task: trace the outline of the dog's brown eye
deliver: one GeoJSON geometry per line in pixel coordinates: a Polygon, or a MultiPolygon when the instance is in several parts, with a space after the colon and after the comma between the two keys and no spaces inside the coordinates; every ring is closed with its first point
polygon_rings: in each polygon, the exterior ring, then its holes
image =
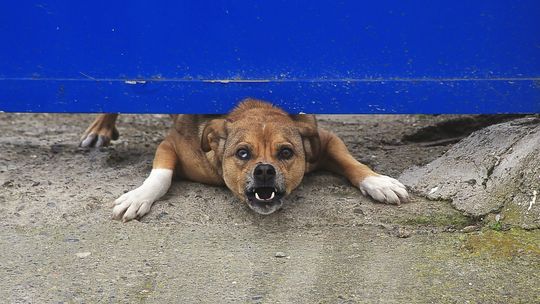
{"type": "Polygon", "coordinates": [[[284,148],[282,149],[281,149],[278,155],[279,158],[282,159],[290,159],[293,155],[294,154],[292,150],[293,149],[288,148],[284,148]]]}
{"type": "Polygon", "coordinates": [[[248,160],[250,158],[250,154],[249,150],[245,149],[246,148],[242,148],[237,150],[236,155],[239,159],[244,160],[248,160]]]}

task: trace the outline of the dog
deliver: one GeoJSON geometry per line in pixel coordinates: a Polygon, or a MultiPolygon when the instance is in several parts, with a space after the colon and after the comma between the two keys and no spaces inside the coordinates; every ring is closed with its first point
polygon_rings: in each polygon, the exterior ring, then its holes
{"type": "MultiPolygon", "coordinates": [[[[299,186],[305,174],[321,168],[344,176],[364,194],[380,202],[398,204],[409,201],[405,186],[395,179],[375,172],[365,165],[354,159],[338,136],[317,126],[317,122],[314,115],[291,115],[270,103],[253,99],[246,99],[238,104],[234,110],[227,115],[178,115],[174,117],[174,125],[157,149],[153,163],[153,169],[141,186],[120,196],[114,203],[113,218],[127,221],[142,217],[150,211],[152,204],[162,197],[169,189],[173,176],[210,185],[226,185],[236,197],[247,204],[254,212],[265,215],[273,213],[282,207],[286,196],[299,186]]],[[[117,114],[100,115],[86,132],[80,146],[103,146],[119,136],[115,126],[117,114]]]]}

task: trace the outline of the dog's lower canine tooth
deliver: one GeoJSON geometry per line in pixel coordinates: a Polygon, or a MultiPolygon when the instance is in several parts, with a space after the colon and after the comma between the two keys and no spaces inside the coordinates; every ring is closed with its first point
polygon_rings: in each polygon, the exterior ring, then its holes
{"type": "Polygon", "coordinates": [[[258,193],[255,192],[255,196],[257,200],[261,200],[261,199],[258,194],[258,193]]]}
{"type": "Polygon", "coordinates": [[[274,198],[275,196],[275,192],[272,192],[271,197],[268,199],[270,200],[274,198]]]}

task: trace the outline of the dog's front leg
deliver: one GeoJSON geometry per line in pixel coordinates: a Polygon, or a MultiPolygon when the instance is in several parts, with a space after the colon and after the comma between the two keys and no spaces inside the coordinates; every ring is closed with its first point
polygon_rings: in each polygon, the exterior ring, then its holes
{"type": "Polygon", "coordinates": [[[177,157],[174,148],[166,138],[158,147],[154,161],[152,170],[150,174],[141,186],[120,196],[115,202],[115,206],[113,210],[113,219],[121,219],[125,222],[137,218],[141,217],[148,213],[153,203],[166,194],[171,184],[173,174],[177,161],[177,157]]]}
{"type": "Polygon", "coordinates": [[[375,200],[386,203],[397,204],[408,201],[408,194],[404,185],[397,180],[387,176],[376,173],[365,165],[357,161],[350,153],[341,139],[334,134],[324,130],[319,130],[321,141],[321,148],[322,146],[320,167],[344,176],[354,185],[360,189],[362,194],[371,196],[375,200]]]}

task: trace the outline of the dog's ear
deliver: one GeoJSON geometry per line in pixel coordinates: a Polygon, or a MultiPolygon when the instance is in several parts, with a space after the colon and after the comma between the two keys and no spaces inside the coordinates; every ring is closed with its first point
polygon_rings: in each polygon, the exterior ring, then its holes
{"type": "Polygon", "coordinates": [[[217,153],[220,147],[220,141],[227,138],[226,119],[213,119],[207,123],[203,131],[201,139],[201,147],[204,152],[208,152],[212,150],[217,153]]]}
{"type": "Polygon", "coordinates": [[[320,152],[321,148],[320,139],[316,119],[314,115],[298,114],[300,115],[290,115],[295,122],[297,128],[302,138],[306,159],[308,162],[312,163],[316,161],[319,157],[320,152]]]}

